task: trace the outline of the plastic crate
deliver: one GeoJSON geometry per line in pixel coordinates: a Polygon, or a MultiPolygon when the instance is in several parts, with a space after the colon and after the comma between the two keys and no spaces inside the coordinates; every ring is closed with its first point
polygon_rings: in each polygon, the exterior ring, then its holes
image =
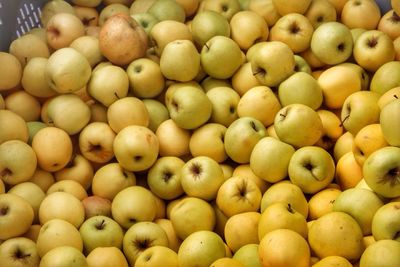
{"type": "MultiPolygon", "coordinates": [[[[0,51],[7,51],[11,41],[22,35],[31,29],[40,25],[40,8],[49,0],[0,0],[0,51]]],[[[381,9],[382,13],[386,13],[390,8],[390,0],[376,0],[381,9]]]]}

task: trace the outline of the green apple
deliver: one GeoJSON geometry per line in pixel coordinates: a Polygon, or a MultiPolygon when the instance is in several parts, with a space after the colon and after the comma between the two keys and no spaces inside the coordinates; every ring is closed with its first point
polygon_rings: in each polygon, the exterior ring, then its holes
{"type": "Polygon", "coordinates": [[[154,99],[144,99],[142,100],[146,107],[148,111],[149,115],[149,123],[148,128],[154,132],[156,132],[157,129],[160,124],[164,121],[168,120],[169,118],[169,114],[168,110],[164,104],[154,99]]]}
{"type": "Polygon", "coordinates": [[[285,107],[284,107],[275,115],[274,126],[278,138],[282,141],[292,145],[297,148],[305,146],[309,146],[314,144],[321,138],[323,129],[322,121],[317,112],[308,106],[301,104],[291,104],[285,107]]]}
{"type": "Polygon", "coordinates": [[[52,125],[62,129],[68,133],[69,135],[73,135],[78,133],[89,123],[91,115],[90,109],[88,105],[78,96],[74,94],[62,94],[51,99],[48,104],[47,109],[48,117],[52,125]]]}
{"type": "Polygon", "coordinates": [[[213,88],[208,90],[206,93],[207,96],[211,102],[212,106],[212,111],[210,121],[221,124],[227,127],[234,121],[238,118],[237,109],[238,104],[240,100],[240,97],[238,93],[230,87],[224,86],[216,86],[213,88]]]}
{"type": "Polygon", "coordinates": [[[117,160],[121,165],[124,168],[130,171],[140,171],[148,169],[153,165],[157,158],[159,150],[159,143],[157,137],[151,130],[146,127],[137,125],[131,125],[122,129],[116,136],[113,143],[113,149],[117,160]]]}
{"type": "Polygon", "coordinates": [[[212,106],[211,102],[204,92],[200,89],[194,86],[182,86],[177,88],[173,91],[171,96],[166,102],[166,106],[170,114],[171,119],[180,127],[186,129],[193,129],[197,128],[202,125],[208,121],[211,115],[212,110],[212,106]],[[196,116],[192,115],[196,114],[196,116]]]}
{"type": "Polygon", "coordinates": [[[370,90],[374,92],[376,92],[382,95],[383,94],[389,90],[395,87],[400,86],[400,62],[398,61],[391,61],[384,64],[375,71],[372,77],[370,86],[370,90]]]}
{"type": "Polygon", "coordinates": [[[111,3],[102,8],[99,14],[98,24],[101,28],[109,18],[119,13],[129,14],[129,8],[121,3],[115,2],[117,3],[111,3]]]}
{"type": "Polygon", "coordinates": [[[295,63],[295,72],[304,72],[310,74],[312,73],[311,68],[309,64],[307,62],[302,56],[296,54],[294,55],[295,63]]]}
{"type": "Polygon", "coordinates": [[[228,37],[219,35],[211,38],[206,42],[202,48],[200,53],[201,65],[203,69],[209,76],[220,79],[226,79],[232,76],[244,62],[244,57],[242,52],[239,46],[235,41],[228,37]]]}
{"type": "Polygon", "coordinates": [[[315,110],[317,110],[321,105],[323,101],[323,97],[322,90],[317,81],[312,75],[305,72],[300,71],[293,74],[288,78],[279,84],[278,91],[279,100],[283,107],[295,103],[303,104],[308,106],[315,110]]]}
{"type": "Polygon", "coordinates": [[[179,249],[178,254],[178,266],[190,266],[207,267],[211,265],[217,259],[225,257],[225,247],[224,242],[221,237],[217,234],[211,231],[199,231],[192,234],[185,239],[182,243],[179,249]]]}
{"type": "Polygon", "coordinates": [[[381,31],[377,30],[370,30],[361,34],[358,38],[354,44],[353,53],[354,58],[358,65],[371,72],[374,72],[382,65],[395,59],[395,51],[392,39],[385,33],[381,31]]]}
{"type": "Polygon", "coordinates": [[[367,158],[362,167],[364,178],[369,187],[375,192],[385,197],[391,198],[400,197],[400,147],[390,146],[386,146],[375,151],[367,158]]]}
{"type": "Polygon", "coordinates": [[[350,215],[357,221],[360,226],[364,236],[371,234],[372,222],[375,214],[384,204],[382,200],[375,193],[370,190],[362,188],[349,188],[351,189],[344,190],[335,200],[333,204],[333,211],[339,211],[344,212],[350,215]]]}
{"type": "Polygon", "coordinates": [[[147,182],[151,191],[157,196],[161,198],[166,200],[170,200],[174,199],[178,197],[184,193],[181,183],[181,170],[185,163],[183,160],[177,157],[169,156],[164,157],[160,157],[149,170],[147,176],[147,182]]]}
{"type": "Polygon", "coordinates": [[[204,11],[196,13],[191,23],[191,30],[193,37],[194,42],[198,45],[199,48],[203,47],[206,42],[213,37],[219,35],[229,37],[230,35],[230,25],[228,20],[221,14],[215,11],[208,10],[204,10],[204,11]]]}
{"type": "Polygon", "coordinates": [[[360,267],[371,267],[378,266],[384,261],[386,266],[391,267],[395,267],[400,265],[400,242],[391,240],[379,240],[366,248],[360,259],[360,267]],[[384,260],[381,255],[385,255],[384,260]]]}
{"type": "Polygon", "coordinates": [[[261,138],[258,142],[254,147],[251,153],[250,160],[250,167],[254,174],[264,180],[268,182],[274,183],[282,180],[287,177],[288,173],[288,168],[291,157],[295,153],[295,149],[290,145],[278,140],[275,138],[269,136],[261,138]]]}
{"type": "Polygon", "coordinates": [[[343,105],[341,112],[341,118],[342,124],[346,130],[350,132],[355,135],[365,126],[371,124],[379,122],[380,110],[379,105],[378,107],[379,94],[374,92],[368,91],[359,91],[353,93],[347,97],[343,105]]]}
{"type": "Polygon", "coordinates": [[[114,246],[112,247],[122,248],[122,242],[124,234],[122,229],[120,225],[115,221],[109,217],[100,215],[89,218],[80,226],[79,231],[82,238],[85,253],[88,254],[94,249],[98,247],[107,247],[114,246]]]}
{"type": "Polygon", "coordinates": [[[148,13],[152,15],[160,21],[167,20],[173,20],[181,22],[184,22],[186,17],[185,11],[182,6],[177,3],[176,1],[172,0],[157,0],[151,5],[147,11],[147,13],[148,13]]]}
{"type": "Polygon", "coordinates": [[[218,190],[225,179],[224,178],[223,172],[221,167],[216,161],[209,157],[203,156],[199,156],[191,159],[185,163],[181,170],[181,184],[184,191],[187,195],[193,197],[197,197],[209,201],[215,198],[218,190]]]}
{"type": "Polygon", "coordinates": [[[170,80],[174,80],[180,82],[185,82],[193,80],[199,72],[200,68],[200,55],[197,50],[194,44],[189,40],[177,40],[169,43],[165,46],[162,52],[160,59],[160,67],[161,71],[165,78],[170,80]]]}
{"type": "Polygon", "coordinates": [[[394,202],[390,202],[386,204],[381,206],[373,215],[372,222],[372,234],[375,240],[392,239],[390,240],[400,241],[400,228],[397,222],[399,221],[400,217],[400,202],[396,201],[394,202]]]}
{"type": "Polygon", "coordinates": [[[240,262],[246,267],[260,267],[262,266],[260,260],[258,256],[258,244],[248,244],[243,246],[236,251],[232,257],[234,259],[240,262]]]}
{"type": "Polygon", "coordinates": [[[276,86],[292,74],[294,73],[295,64],[294,55],[290,47],[286,44],[282,42],[278,41],[270,41],[266,42],[259,42],[251,54],[249,48],[247,58],[250,58],[251,66],[253,74],[258,80],[262,84],[267,86],[272,87],[276,86]]]}
{"type": "Polygon", "coordinates": [[[28,129],[29,134],[29,138],[27,143],[30,144],[32,143],[33,138],[38,131],[43,128],[47,127],[47,124],[43,123],[45,122],[37,121],[30,121],[32,122],[27,122],[26,125],[28,129]]]}
{"type": "Polygon", "coordinates": [[[137,21],[142,28],[143,28],[147,35],[149,35],[153,26],[159,22],[159,20],[153,15],[147,12],[143,13],[139,13],[131,14],[131,17],[137,21]]]}
{"type": "Polygon", "coordinates": [[[340,22],[333,21],[331,22],[323,23],[315,30],[312,37],[310,46],[312,51],[319,60],[326,64],[332,65],[341,63],[347,60],[351,56],[353,49],[353,39],[349,28],[340,22]]]}
{"type": "Polygon", "coordinates": [[[273,124],[275,116],[282,107],[280,102],[277,96],[272,89],[266,86],[254,86],[242,95],[239,102],[237,106],[237,112],[239,117],[252,117],[262,122],[265,127],[267,127],[273,124]]]}
{"type": "Polygon", "coordinates": [[[241,213],[246,212],[254,212],[259,210],[261,200],[262,196],[261,192],[259,188],[255,182],[249,178],[245,176],[232,176],[223,183],[219,189],[217,194],[216,203],[219,209],[228,217],[241,213]]]}
{"type": "Polygon", "coordinates": [[[392,101],[386,105],[381,109],[379,120],[382,129],[383,135],[385,139],[390,145],[400,147],[400,126],[397,122],[399,121],[400,115],[400,99],[396,99],[392,101]]]}
{"type": "Polygon", "coordinates": [[[127,96],[129,89],[129,79],[127,74],[125,70],[118,66],[112,65],[108,65],[110,66],[105,66],[94,71],[88,84],[87,88],[88,92],[93,98],[107,107],[117,100],[123,98],[127,96]]]}
{"type": "Polygon", "coordinates": [[[11,238],[4,241],[0,246],[0,262],[1,266],[11,266],[9,267],[17,266],[21,266],[32,267],[39,266],[40,258],[37,251],[36,244],[34,241],[29,239],[25,237],[14,237],[16,238],[11,238]]]}
{"type": "Polygon", "coordinates": [[[239,118],[230,124],[225,134],[224,143],[226,152],[229,157],[234,161],[238,163],[248,163],[250,160],[251,153],[254,147],[262,138],[266,136],[266,129],[264,125],[259,121],[251,117],[243,117],[239,118]]]}
{"type": "Polygon", "coordinates": [[[140,58],[131,62],[127,68],[126,72],[128,76],[130,87],[130,89],[135,96],[142,98],[153,98],[159,95],[163,90],[165,86],[165,78],[161,72],[160,65],[150,59],[146,58],[140,58]]]}
{"type": "Polygon", "coordinates": [[[112,214],[112,218],[117,222],[125,229],[129,229],[130,227],[138,222],[145,221],[151,221],[155,219],[156,213],[156,204],[155,199],[151,191],[143,187],[139,186],[130,186],[120,191],[114,198],[112,202],[111,210],[112,214]]]}
{"type": "Polygon", "coordinates": [[[80,89],[86,85],[91,77],[91,68],[89,63],[87,59],[80,53],[74,49],[69,47],[65,47],[57,50],[51,54],[46,65],[45,72],[45,77],[47,82],[50,86],[50,88],[59,93],[69,93],[74,92],[80,89]]]}
{"type": "Polygon", "coordinates": [[[289,177],[292,183],[300,187],[304,193],[313,194],[328,186],[334,178],[335,170],[335,163],[331,155],[327,151],[320,147],[316,146],[305,146],[296,150],[290,160],[288,170],[289,177]]]}
{"type": "Polygon", "coordinates": [[[211,231],[214,229],[216,222],[216,215],[213,208],[210,203],[206,201],[196,197],[185,197],[178,200],[177,204],[172,208],[170,215],[170,219],[177,236],[182,240],[184,240],[190,235],[195,232],[206,230],[211,231]]]}
{"type": "Polygon", "coordinates": [[[203,0],[201,5],[200,6],[200,11],[205,10],[211,10],[219,13],[223,16],[229,21],[230,21],[233,16],[234,15],[238,12],[240,11],[240,4],[238,0],[203,0]]]}

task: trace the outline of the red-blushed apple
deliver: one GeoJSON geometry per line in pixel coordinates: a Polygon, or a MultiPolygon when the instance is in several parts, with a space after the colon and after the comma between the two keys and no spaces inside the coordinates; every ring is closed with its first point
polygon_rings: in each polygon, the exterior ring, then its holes
{"type": "Polygon", "coordinates": [[[81,201],[84,207],[85,211],[85,220],[86,220],[91,217],[101,215],[109,217],[111,217],[111,201],[105,198],[104,198],[94,195],[85,198],[81,201]]]}
{"type": "Polygon", "coordinates": [[[256,211],[260,208],[261,199],[262,197],[261,192],[257,185],[253,181],[246,177],[238,176],[233,176],[225,181],[220,187],[217,194],[216,201],[217,205],[222,212],[229,217],[239,213],[245,212],[256,211]]]}
{"type": "Polygon", "coordinates": [[[80,200],[73,195],[65,192],[54,192],[47,195],[43,200],[39,208],[39,218],[41,225],[52,219],[61,219],[69,222],[78,228],[83,222],[85,218],[84,209],[83,205],[80,200]]]}
{"type": "Polygon", "coordinates": [[[21,197],[17,195],[10,193],[0,194],[0,239],[5,240],[10,238],[17,237],[21,235],[27,231],[32,223],[34,218],[34,212],[32,207],[28,201],[21,197]]]}
{"type": "Polygon", "coordinates": [[[16,238],[11,238],[4,241],[0,246],[0,262],[1,266],[19,266],[34,267],[39,266],[40,260],[37,250],[35,242],[27,238],[23,237],[14,237],[16,238]]]}
{"type": "Polygon", "coordinates": [[[111,210],[113,219],[119,223],[124,229],[129,229],[130,227],[138,222],[145,221],[153,221],[156,215],[156,211],[157,209],[155,200],[153,195],[151,191],[141,186],[131,186],[122,190],[116,195],[112,201],[111,210]]]}
{"type": "Polygon", "coordinates": [[[59,219],[52,219],[42,225],[36,243],[39,256],[42,257],[49,251],[54,248],[67,245],[67,246],[71,246],[82,252],[83,250],[83,242],[78,229],[73,225],[65,220],[59,219]]]}

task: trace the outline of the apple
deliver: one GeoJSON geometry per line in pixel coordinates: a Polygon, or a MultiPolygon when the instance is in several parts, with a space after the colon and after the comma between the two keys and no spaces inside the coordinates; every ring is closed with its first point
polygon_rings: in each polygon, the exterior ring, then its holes
{"type": "Polygon", "coordinates": [[[341,22],[350,28],[363,28],[367,30],[372,30],[376,29],[381,18],[381,11],[379,6],[376,1],[364,0],[348,0],[343,6],[341,13],[341,22]],[[365,16],[368,16],[368,20],[364,20],[365,16]]]}
{"type": "Polygon", "coordinates": [[[307,62],[302,56],[296,54],[294,55],[295,61],[295,72],[304,72],[310,74],[312,74],[311,68],[309,64],[307,62]]]}
{"type": "Polygon", "coordinates": [[[239,67],[239,69],[235,72],[231,78],[231,85],[234,90],[241,96],[243,95],[249,90],[254,87],[262,85],[254,75],[253,75],[251,67],[251,62],[247,61],[239,67]]]}
{"type": "Polygon", "coordinates": [[[376,92],[382,95],[383,94],[389,90],[395,87],[400,86],[400,79],[399,79],[397,74],[399,70],[400,62],[396,61],[389,61],[377,69],[374,73],[371,80],[370,89],[371,91],[376,92]]]}
{"type": "Polygon", "coordinates": [[[62,180],[56,182],[49,187],[46,193],[48,195],[55,192],[65,192],[70,194],[74,196],[79,200],[81,201],[87,197],[88,197],[88,195],[85,189],[82,185],[77,182],[73,180],[62,180]]]}
{"type": "Polygon", "coordinates": [[[145,221],[151,221],[155,219],[156,213],[156,203],[153,195],[151,191],[141,186],[130,186],[117,193],[117,194],[112,201],[111,210],[112,214],[112,218],[117,222],[125,229],[129,229],[130,227],[138,222],[145,221]]]}
{"type": "Polygon", "coordinates": [[[4,98],[5,109],[9,110],[21,116],[26,122],[35,121],[40,119],[41,111],[41,104],[38,99],[23,90],[22,90],[11,93],[4,98]]]}
{"type": "Polygon", "coordinates": [[[7,239],[20,236],[28,230],[32,223],[34,218],[34,212],[32,207],[28,201],[21,197],[17,195],[10,193],[5,193],[0,195],[0,238],[2,240],[7,240],[7,239]]]}
{"type": "Polygon", "coordinates": [[[128,261],[131,266],[134,266],[139,256],[148,248],[155,246],[161,246],[168,247],[168,239],[166,234],[162,227],[157,224],[153,222],[138,222],[130,227],[126,232],[123,238],[123,250],[124,254],[128,261]]]}
{"type": "Polygon", "coordinates": [[[335,199],[340,195],[342,191],[340,189],[327,187],[316,193],[311,196],[308,202],[309,211],[308,218],[310,220],[314,220],[330,212],[332,212],[334,203],[335,203],[335,199]]]}
{"type": "Polygon", "coordinates": [[[186,14],[184,9],[180,4],[173,0],[157,0],[148,8],[147,12],[155,17],[160,21],[167,20],[174,20],[180,22],[184,22],[186,17],[186,14]]]}
{"type": "Polygon", "coordinates": [[[345,258],[340,256],[329,256],[319,260],[316,264],[313,265],[313,267],[334,266],[336,266],[334,265],[346,267],[350,267],[354,266],[345,258]]]}
{"type": "Polygon", "coordinates": [[[144,56],[148,47],[148,36],[141,26],[129,15],[124,13],[116,14],[107,19],[103,26],[101,28],[99,35],[99,40],[100,50],[105,57],[115,65],[127,65],[136,59],[144,56]]]}
{"type": "Polygon", "coordinates": [[[75,14],[65,13],[64,12],[60,13],[54,14],[46,24],[47,42],[50,47],[56,50],[67,47],[76,39],[79,37],[84,36],[85,32],[83,23],[75,14]]]}
{"type": "Polygon", "coordinates": [[[158,127],[155,132],[157,138],[159,142],[159,156],[172,156],[181,157],[189,154],[189,145],[191,133],[189,130],[180,127],[171,119],[167,119],[161,123],[158,127]]]}
{"type": "Polygon", "coordinates": [[[128,15],[130,12],[130,8],[125,5],[121,3],[116,2],[114,3],[110,2],[110,3],[101,9],[99,15],[98,24],[101,28],[109,18],[117,14],[123,14],[128,15]]]}
{"type": "Polygon", "coordinates": [[[48,58],[50,56],[50,52],[46,42],[39,37],[30,33],[26,33],[28,34],[23,35],[11,42],[9,49],[10,54],[14,55],[20,62],[23,69],[29,61],[33,58],[38,57],[48,58]]]}
{"type": "Polygon", "coordinates": [[[55,0],[57,1],[47,2],[41,9],[41,13],[40,17],[41,25],[46,26],[48,22],[55,14],[60,13],[66,13],[75,14],[75,10],[71,4],[63,0],[55,0]]]}
{"type": "Polygon", "coordinates": [[[96,248],[99,247],[113,247],[122,248],[122,242],[124,234],[122,228],[117,222],[110,218],[102,215],[98,215],[90,218],[84,221],[84,223],[80,226],[79,231],[82,238],[85,253],[88,254],[96,248]]]}
{"type": "Polygon", "coordinates": [[[213,208],[210,203],[200,198],[194,197],[185,196],[184,198],[180,198],[176,205],[172,207],[170,214],[170,220],[177,237],[178,237],[182,240],[184,240],[193,233],[198,232],[204,230],[212,231],[216,224],[216,215],[213,208]]]}
{"type": "Polygon", "coordinates": [[[269,27],[273,26],[275,23],[281,16],[278,12],[273,2],[273,0],[251,0],[248,6],[248,9],[257,13],[263,17],[267,23],[269,27]]]}
{"type": "Polygon", "coordinates": [[[32,224],[29,228],[21,237],[24,237],[29,239],[35,242],[37,241],[37,239],[39,232],[41,228],[41,225],[39,224],[32,224]]]}
{"type": "Polygon", "coordinates": [[[88,267],[103,267],[112,266],[129,267],[128,263],[122,251],[119,249],[115,247],[98,247],[93,250],[86,256],[86,260],[88,265],[88,267]]]}
{"type": "Polygon", "coordinates": [[[104,60],[104,58],[100,51],[99,42],[98,38],[91,36],[85,35],[87,36],[82,36],[75,39],[69,46],[75,49],[79,52],[83,54],[85,56],[92,68],[96,65],[104,60]]]}
{"type": "Polygon", "coordinates": [[[240,164],[233,169],[232,173],[229,178],[233,176],[245,176],[247,177],[256,183],[260,190],[263,195],[264,193],[271,184],[266,181],[258,176],[256,175],[255,175],[250,166],[250,164],[240,164]]]}
{"type": "Polygon", "coordinates": [[[157,96],[163,91],[165,84],[165,78],[161,72],[160,65],[156,63],[150,59],[146,58],[140,58],[131,62],[127,68],[126,72],[128,76],[130,87],[130,89],[135,96],[142,98],[152,98],[157,96]]]}
{"type": "Polygon", "coordinates": [[[261,267],[261,263],[259,258],[258,255],[258,247],[259,245],[255,243],[251,244],[248,244],[243,246],[236,251],[232,257],[232,259],[234,259],[242,263],[244,266],[249,267],[261,267]]]}
{"type": "Polygon", "coordinates": [[[372,235],[376,241],[380,240],[389,239],[397,241],[400,241],[399,230],[397,223],[396,223],[400,215],[399,202],[395,201],[396,202],[390,202],[383,205],[378,209],[376,211],[373,215],[372,222],[372,235]]]}
{"type": "Polygon", "coordinates": [[[178,266],[192,266],[207,267],[211,265],[217,259],[225,257],[225,249],[224,242],[221,237],[217,234],[211,231],[201,230],[203,231],[198,231],[188,236],[182,243],[179,249],[178,254],[178,266]]]}
{"type": "Polygon", "coordinates": [[[74,92],[80,89],[86,85],[91,77],[91,68],[89,63],[87,59],[79,52],[74,49],[69,47],[65,47],[57,50],[51,54],[47,62],[45,70],[45,78],[51,89],[52,89],[58,93],[69,93],[74,92]]]}
{"type": "Polygon", "coordinates": [[[296,72],[279,84],[278,91],[278,95],[280,103],[284,106],[296,103],[303,104],[308,106],[315,110],[317,110],[321,105],[323,101],[323,95],[322,90],[317,80],[312,75],[305,72],[296,72]]]}
{"type": "Polygon", "coordinates": [[[26,92],[33,96],[38,97],[49,97],[53,96],[58,93],[49,87],[51,86],[47,83],[45,76],[45,70],[48,60],[47,58],[41,57],[35,57],[28,61],[23,70],[21,84],[26,92]]]}
{"type": "Polygon", "coordinates": [[[12,111],[4,109],[0,109],[0,123],[2,130],[0,133],[0,144],[6,141],[13,140],[19,140],[23,142],[28,142],[29,136],[29,132],[25,120],[19,115],[12,111]]]}
{"type": "Polygon", "coordinates": [[[283,202],[287,204],[290,204],[292,208],[302,214],[306,219],[308,216],[308,204],[304,194],[300,188],[296,185],[292,184],[293,183],[287,181],[283,181],[274,184],[269,187],[262,196],[261,205],[261,213],[263,213],[267,207],[275,203],[279,202],[283,202]]]}
{"type": "Polygon", "coordinates": [[[140,267],[148,267],[165,266],[178,267],[178,257],[176,252],[169,248],[164,246],[157,245],[148,248],[143,251],[138,257],[135,263],[135,266],[140,267]]]}
{"type": "Polygon", "coordinates": [[[330,0],[312,0],[307,10],[304,14],[308,19],[313,26],[314,29],[318,28],[321,24],[327,22],[336,21],[338,16],[335,7],[330,0]]]}
{"type": "Polygon", "coordinates": [[[84,207],[85,213],[85,220],[86,220],[94,216],[102,215],[104,216],[111,217],[111,201],[105,198],[104,198],[94,195],[85,198],[81,201],[84,207]]]}
{"type": "Polygon", "coordinates": [[[217,86],[209,90],[205,93],[211,102],[212,106],[212,111],[210,119],[212,122],[224,125],[227,128],[232,122],[238,118],[237,109],[238,104],[240,100],[240,95],[236,92],[230,87],[224,86],[217,86]]]}
{"type": "Polygon", "coordinates": [[[379,255],[385,254],[385,265],[392,267],[396,266],[400,264],[399,256],[400,250],[399,242],[391,240],[381,240],[372,244],[366,248],[360,259],[360,267],[370,267],[375,266],[382,261],[379,257],[379,255]]]}
{"type": "Polygon", "coordinates": [[[363,127],[354,137],[354,141],[352,149],[355,159],[360,166],[362,166],[367,158],[375,151],[383,147],[388,146],[388,144],[383,135],[381,124],[377,123],[374,124],[370,124],[363,127]]]}
{"type": "Polygon", "coordinates": [[[221,14],[215,11],[209,10],[204,10],[204,11],[196,13],[192,20],[191,25],[191,31],[193,38],[193,40],[198,47],[203,47],[206,42],[215,36],[219,35],[229,37],[231,33],[229,21],[221,14]]]}
{"type": "Polygon", "coordinates": [[[258,253],[262,266],[296,266],[303,267],[310,266],[310,248],[307,242],[301,235],[296,232],[292,230],[286,229],[276,229],[266,234],[260,241],[258,248],[258,253]]]}
{"type": "Polygon", "coordinates": [[[65,220],[59,219],[52,219],[42,225],[36,243],[39,256],[42,257],[49,251],[57,247],[65,246],[69,246],[73,247],[82,253],[83,247],[83,242],[78,229],[73,225],[65,220]]]}
{"type": "Polygon", "coordinates": [[[282,16],[284,16],[290,13],[295,13],[304,14],[312,1],[311,0],[297,1],[291,1],[287,2],[280,0],[272,0],[273,3],[278,13],[282,16]]]}
{"type": "Polygon", "coordinates": [[[208,121],[211,115],[212,110],[212,106],[211,102],[203,90],[191,85],[185,85],[177,88],[171,93],[171,97],[166,101],[166,106],[170,114],[171,119],[176,123],[178,127],[189,130],[194,129],[199,127],[208,121]],[[193,117],[192,114],[196,114],[196,117],[193,117]]]}
{"type": "Polygon", "coordinates": [[[400,34],[399,28],[397,23],[400,17],[399,16],[393,9],[392,10],[388,10],[385,14],[383,14],[379,21],[378,25],[376,29],[385,33],[394,41],[400,34]]]}
{"type": "Polygon", "coordinates": [[[312,145],[318,141],[322,135],[323,125],[318,113],[308,106],[301,104],[291,104],[284,107],[276,114],[274,122],[274,128],[278,137],[281,141],[285,142],[298,148],[300,147],[312,145]]]}
{"type": "Polygon", "coordinates": [[[93,162],[102,163],[106,163],[114,157],[113,147],[113,143],[116,135],[108,124],[103,122],[91,122],[83,128],[79,135],[79,147],[80,151],[85,158],[93,162]]]}
{"type": "Polygon", "coordinates": [[[352,53],[353,49],[353,41],[351,33],[348,27],[342,23],[335,21],[323,23],[315,30],[312,36],[310,46],[312,51],[320,61],[321,60],[323,63],[333,65],[341,63],[345,61],[349,58],[352,53]]]}
{"type": "Polygon", "coordinates": [[[28,181],[34,173],[37,166],[37,159],[36,154],[32,147],[25,143],[19,140],[10,140],[4,142],[0,144],[0,178],[5,184],[15,185],[22,182],[28,181]]]}
{"type": "Polygon", "coordinates": [[[159,150],[159,143],[155,134],[146,127],[137,125],[130,125],[121,130],[116,136],[113,143],[113,149],[116,158],[123,168],[127,169],[129,171],[141,171],[150,168],[154,163],[156,161],[159,150]]]}
{"type": "Polygon", "coordinates": [[[236,214],[244,212],[258,211],[261,201],[262,196],[260,190],[255,182],[246,177],[240,176],[233,176],[225,181],[220,187],[217,194],[216,199],[216,203],[218,207],[226,216],[230,217],[236,214]]]}
{"type": "Polygon", "coordinates": [[[342,136],[344,131],[342,126],[342,122],[340,120],[338,115],[331,111],[323,109],[320,109],[316,111],[321,119],[323,127],[323,132],[321,137],[318,142],[314,145],[324,148],[325,150],[329,150],[335,146],[338,139],[342,136]]]}
{"type": "Polygon", "coordinates": [[[52,219],[61,219],[69,222],[78,228],[83,222],[85,218],[84,209],[83,205],[80,200],[73,195],[69,193],[63,192],[54,192],[47,195],[42,201],[39,208],[39,220],[41,224],[43,224],[52,219]]]}
{"type": "Polygon", "coordinates": [[[168,239],[168,247],[172,249],[173,251],[177,252],[182,241],[177,235],[172,224],[171,220],[164,218],[160,218],[162,219],[155,219],[157,220],[153,221],[163,228],[167,235],[168,239]]]}
{"type": "Polygon", "coordinates": [[[87,262],[85,256],[82,252],[73,247],[69,246],[61,246],[53,249],[49,251],[41,258],[40,267],[59,267],[67,265],[73,265],[77,267],[87,267],[87,262]]]}
{"type": "Polygon", "coordinates": [[[53,174],[51,172],[45,171],[37,167],[34,173],[28,181],[37,184],[45,193],[47,190],[55,181],[53,174]]]}
{"type": "Polygon", "coordinates": [[[390,145],[400,147],[400,137],[399,139],[400,128],[398,124],[394,123],[398,118],[399,117],[400,105],[400,101],[397,97],[396,99],[392,101],[386,105],[381,109],[380,117],[379,118],[379,122],[381,126],[382,132],[385,139],[390,145]]]}
{"type": "Polygon", "coordinates": [[[76,16],[81,20],[86,30],[88,26],[89,27],[94,26],[98,26],[99,17],[99,13],[95,7],[86,6],[91,4],[89,2],[85,7],[85,4],[77,5],[73,6],[75,11],[76,16]]]}
{"type": "Polygon", "coordinates": [[[289,162],[295,150],[292,146],[269,136],[260,139],[253,149],[250,156],[250,167],[254,174],[264,180],[268,182],[273,183],[280,181],[287,177],[288,172],[288,168],[289,162]]]}
{"type": "Polygon", "coordinates": [[[338,184],[342,190],[355,187],[363,178],[363,168],[356,160],[351,146],[349,151],[342,155],[338,161],[337,159],[336,167],[335,180],[338,184]]]}
{"type": "Polygon", "coordinates": [[[266,41],[268,37],[269,33],[269,29],[267,23],[262,16],[257,13],[253,11],[247,10],[243,10],[238,12],[233,15],[230,21],[230,27],[231,31],[230,38],[234,40],[239,46],[244,51],[248,49],[257,42],[266,41]]]}
{"type": "Polygon", "coordinates": [[[181,183],[183,191],[189,196],[196,197],[209,201],[215,198],[218,190],[224,181],[224,177],[222,169],[218,163],[210,157],[204,156],[198,156],[192,158],[183,165],[181,169],[181,183]]]}
{"type": "Polygon", "coordinates": [[[364,236],[371,234],[371,231],[373,218],[376,213],[384,204],[382,200],[373,192],[367,189],[357,188],[349,188],[351,189],[344,190],[335,200],[333,204],[333,211],[339,211],[344,212],[350,215],[357,221],[360,226],[364,236]]]}
{"type": "Polygon", "coordinates": [[[94,171],[91,162],[81,155],[76,153],[71,160],[67,165],[67,166],[60,170],[54,173],[56,181],[71,180],[78,183],[86,190],[89,188],[92,182],[94,171]]]}
{"type": "Polygon", "coordinates": [[[16,238],[11,238],[4,241],[0,246],[0,264],[3,266],[19,266],[34,267],[39,266],[40,260],[37,250],[35,242],[27,238],[23,237],[14,237],[16,238]]]}
{"type": "Polygon", "coordinates": [[[381,111],[385,105],[396,99],[400,93],[400,85],[399,87],[395,87],[382,94],[381,95],[378,101],[378,106],[380,107],[381,111]]]}
{"type": "Polygon", "coordinates": [[[157,100],[153,99],[144,99],[142,100],[146,107],[148,111],[149,115],[149,123],[148,128],[154,132],[156,132],[157,129],[162,122],[169,119],[169,114],[168,110],[164,104],[157,100]]]}
{"type": "Polygon", "coordinates": [[[309,229],[308,240],[310,247],[320,259],[329,256],[341,256],[350,261],[357,261],[362,254],[364,249],[362,241],[363,237],[362,231],[359,225],[355,219],[346,213],[337,211],[333,211],[320,217],[314,221],[309,229]]]}
{"type": "Polygon", "coordinates": [[[385,33],[378,30],[370,30],[361,34],[356,41],[354,45],[353,52],[354,57],[358,65],[369,71],[374,72],[385,63],[395,60],[395,51],[392,39],[385,33]]]}
{"type": "Polygon", "coordinates": [[[180,82],[185,82],[193,80],[199,72],[200,68],[200,55],[197,50],[193,42],[189,40],[176,40],[170,42],[166,44],[161,54],[160,61],[160,68],[162,73],[166,79],[173,80],[180,82]]]}
{"type": "Polygon", "coordinates": [[[400,186],[398,182],[399,177],[400,161],[398,160],[400,156],[400,147],[391,146],[387,146],[377,150],[370,155],[366,160],[363,165],[362,169],[364,176],[366,182],[371,189],[378,194],[382,195],[383,197],[394,198],[400,196],[400,186]]]}
{"type": "Polygon", "coordinates": [[[211,38],[204,44],[201,50],[200,54],[201,66],[204,71],[210,76],[214,78],[222,79],[226,79],[232,76],[239,68],[243,63],[243,55],[241,50],[238,44],[232,39],[225,36],[219,35],[211,38]]]}
{"type": "Polygon", "coordinates": [[[282,42],[278,41],[270,41],[266,42],[258,42],[257,47],[252,54],[250,61],[253,74],[261,84],[266,86],[273,87],[277,86],[284,80],[294,73],[295,61],[293,52],[290,47],[286,44],[282,42]]]}

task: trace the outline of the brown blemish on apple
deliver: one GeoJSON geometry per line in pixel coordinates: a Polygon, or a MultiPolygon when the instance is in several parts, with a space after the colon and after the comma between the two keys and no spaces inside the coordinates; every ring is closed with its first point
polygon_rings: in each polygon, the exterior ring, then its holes
{"type": "Polygon", "coordinates": [[[9,207],[8,206],[4,206],[0,208],[0,216],[8,215],[7,214],[9,210],[9,207]]]}
{"type": "Polygon", "coordinates": [[[96,153],[98,153],[102,150],[102,146],[98,144],[95,144],[89,143],[89,147],[88,151],[91,152],[98,154],[96,153]]]}

